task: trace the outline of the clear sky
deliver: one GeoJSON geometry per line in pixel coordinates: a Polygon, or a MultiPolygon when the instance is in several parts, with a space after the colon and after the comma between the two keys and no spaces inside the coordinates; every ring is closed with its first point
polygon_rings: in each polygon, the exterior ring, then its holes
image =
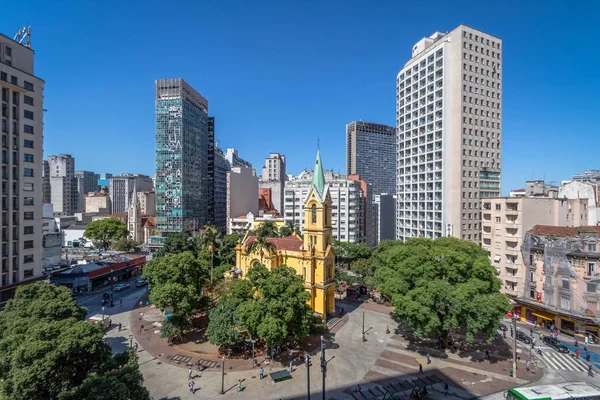
{"type": "Polygon", "coordinates": [[[326,169],[345,171],[345,124],[356,119],[395,125],[395,76],[409,58],[413,44],[436,31],[449,31],[462,23],[503,38],[503,192],[523,186],[524,180],[543,177],[555,182],[587,169],[600,169],[600,89],[599,2],[551,1],[507,1],[295,0],[239,1],[213,0],[187,1],[121,0],[50,1],[44,0],[12,1],[3,1],[0,31],[11,38],[20,26],[32,25],[32,47],[36,53],[36,74],[45,80],[45,155],[70,152],[76,159],[76,168],[102,172],[136,172],[154,175],[154,79],[181,76],[209,100],[209,114],[216,117],[216,134],[222,148],[234,147],[259,170],[269,152],[274,151],[287,155],[289,172],[296,173],[313,166],[318,137],[326,169]]]}

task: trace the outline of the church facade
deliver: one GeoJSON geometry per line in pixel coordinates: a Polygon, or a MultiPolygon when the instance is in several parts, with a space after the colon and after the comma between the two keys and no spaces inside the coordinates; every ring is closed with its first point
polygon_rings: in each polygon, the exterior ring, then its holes
{"type": "Polygon", "coordinates": [[[329,189],[325,183],[324,174],[319,153],[317,153],[312,183],[311,187],[304,201],[304,237],[294,236],[266,239],[274,245],[275,251],[266,250],[261,254],[249,251],[250,245],[256,238],[249,231],[236,247],[236,272],[242,278],[246,276],[250,268],[257,263],[263,263],[268,269],[284,264],[295,269],[297,274],[303,277],[305,287],[311,296],[309,304],[314,313],[324,317],[335,312],[334,278],[335,270],[335,256],[332,246],[332,203],[329,189]]]}

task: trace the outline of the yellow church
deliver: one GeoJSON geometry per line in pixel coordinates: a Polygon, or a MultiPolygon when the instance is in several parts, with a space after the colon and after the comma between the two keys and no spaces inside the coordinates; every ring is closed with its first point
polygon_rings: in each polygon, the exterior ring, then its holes
{"type": "Polygon", "coordinates": [[[328,187],[325,182],[323,169],[319,152],[317,152],[315,165],[311,187],[304,201],[304,239],[294,235],[280,238],[267,238],[274,246],[274,251],[267,250],[260,254],[249,251],[251,243],[256,239],[249,231],[236,247],[236,272],[243,277],[247,276],[248,271],[256,263],[262,263],[269,269],[284,264],[295,269],[297,274],[303,277],[306,290],[310,293],[311,297],[309,304],[313,312],[324,317],[335,312],[334,280],[335,268],[335,256],[332,246],[332,231],[331,218],[332,202],[328,187]]]}

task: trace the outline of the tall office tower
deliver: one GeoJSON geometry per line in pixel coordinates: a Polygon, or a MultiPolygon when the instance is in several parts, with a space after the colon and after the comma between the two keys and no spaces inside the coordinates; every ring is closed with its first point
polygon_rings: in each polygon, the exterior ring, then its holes
{"type": "Polygon", "coordinates": [[[98,187],[97,183],[100,175],[93,173],[95,172],[88,171],[78,170],[80,171],[75,171],[74,176],[76,180],[77,190],[77,197],[78,195],[77,204],[77,212],[84,212],[85,208],[85,195],[91,192],[96,192],[98,187]]]}
{"type": "Polygon", "coordinates": [[[373,194],[390,193],[395,193],[396,189],[396,131],[394,127],[380,124],[358,121],[354,121],[346,125],[346,174],[359,174],[367,183],[371,184],[373,194]]]}
{"type": "Polygon", "coordinates": [[[249,162],[241,158],[238,154],[238,150],[233,148],[228,148],[226,151],[225,156],[230,165],[231,168],[241,166],[239,167],[243,167],[252,168],[252,164],[249,162]]]}
{"type": "Polygon", "coordinates": [[[452,236],[477,242],[481,242],[481,198],[498,197],[501,192],[501,146],[502,40],[492,35],[461,25],[449,33],[436,32],[428,38],[423,38],[412,48],[412,57],[397,75],[397,239],[403,240],[410,237],[433,237],[452,236]]]}
{"type": "Polygon", "coordinates": [[[99,176],[97,183],[97,190],[100,191],[102,187],[104,187],[108,188],[109,186],[109,179],[112,178],[113,174],[111,173],[100,173],[99,176]]]}
{"type": "Polygon", "coordinates": [[[42,190],[43,194],[42,199],[43,204],[47,204],[51,203],[51,198],[50,177],[50,173],[49,164],[47,160],[42,160],[42,190]]]}
{"type": "Polygon", "coordinates": [[[208,101],[182,79],[159,79],[155,82],[156,94],[156,204],[157,210],[156,215],[157,231],[164,234],[170,232],[195,231],[209,222],[208,203],[210,180],[208,174],[208,101]]]}
{"type": "Polygon", "coordinates": [[[226,160],[224,152],[215,143],[214,160],[214,218],[213,223],[218,230],[225,232],[227,228],[227,175],[230,170],[229,162],[226,160]]]}
{"type": "Polygon", "coordinates": [[[214,117],[208,117],[207,121],[208,143],[208,166],[207,164],[209,182],[208,187],[207,206],[209,223],[214,225],[215,215],[215,201],[214,197],[215,173],[215,124],[214,117]]]}
{"type": "Polygon", "coordinates": [[[44,81],[34,75],[34,52],[29,46],[29,39],[25,45],[0,34],[0,83],[2,112],[1,116],[2,156],[2,245],[0,279],[0,306],[13,295],[18,283],[42,276],[42,218],[43,214],[42,191],[43,105],[44,81]]]}
{"type": "Polygon", "coordinates": [[[126,212],[133,200],[134,188],[138,191],[149,190],[153,190],[153,181],[151,177],[140,174],[123,174],[119,176],[114,176],[109,179],[109,193],[112,209],[112,213],[115,214],[126,212]]]}
{"type": "Polygon", "coordinates": [[[66,215],[74,215],[78,210],[78,202],[77,181],[75,177],[75,160],[70,154],[62,154],[55,156],[48,156],[47,159],[49,167],[50,197],[50,201],[53,205],[54,212],[66,215]]]}
{"type": "Polygon", "coordinates": [[[285,156],[278,153],[270,153],[269,157],[265,159],[265,166],[262,167],[262,173],[258,188],[265,189],[270,189],[273,208],[283,215],[284,195],[284,186],[287,179],[286,168],[286,160],[285,156]]]}

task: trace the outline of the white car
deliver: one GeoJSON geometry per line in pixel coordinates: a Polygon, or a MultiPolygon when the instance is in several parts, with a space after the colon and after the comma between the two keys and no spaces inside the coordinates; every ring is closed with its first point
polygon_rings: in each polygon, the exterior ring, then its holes
{"type": "Polygon", "coordinates": [[[128,284],[119,284],[115,286],[114,290],[118,292],[126,289],[130,287],[130,285],[128,284]]]}

